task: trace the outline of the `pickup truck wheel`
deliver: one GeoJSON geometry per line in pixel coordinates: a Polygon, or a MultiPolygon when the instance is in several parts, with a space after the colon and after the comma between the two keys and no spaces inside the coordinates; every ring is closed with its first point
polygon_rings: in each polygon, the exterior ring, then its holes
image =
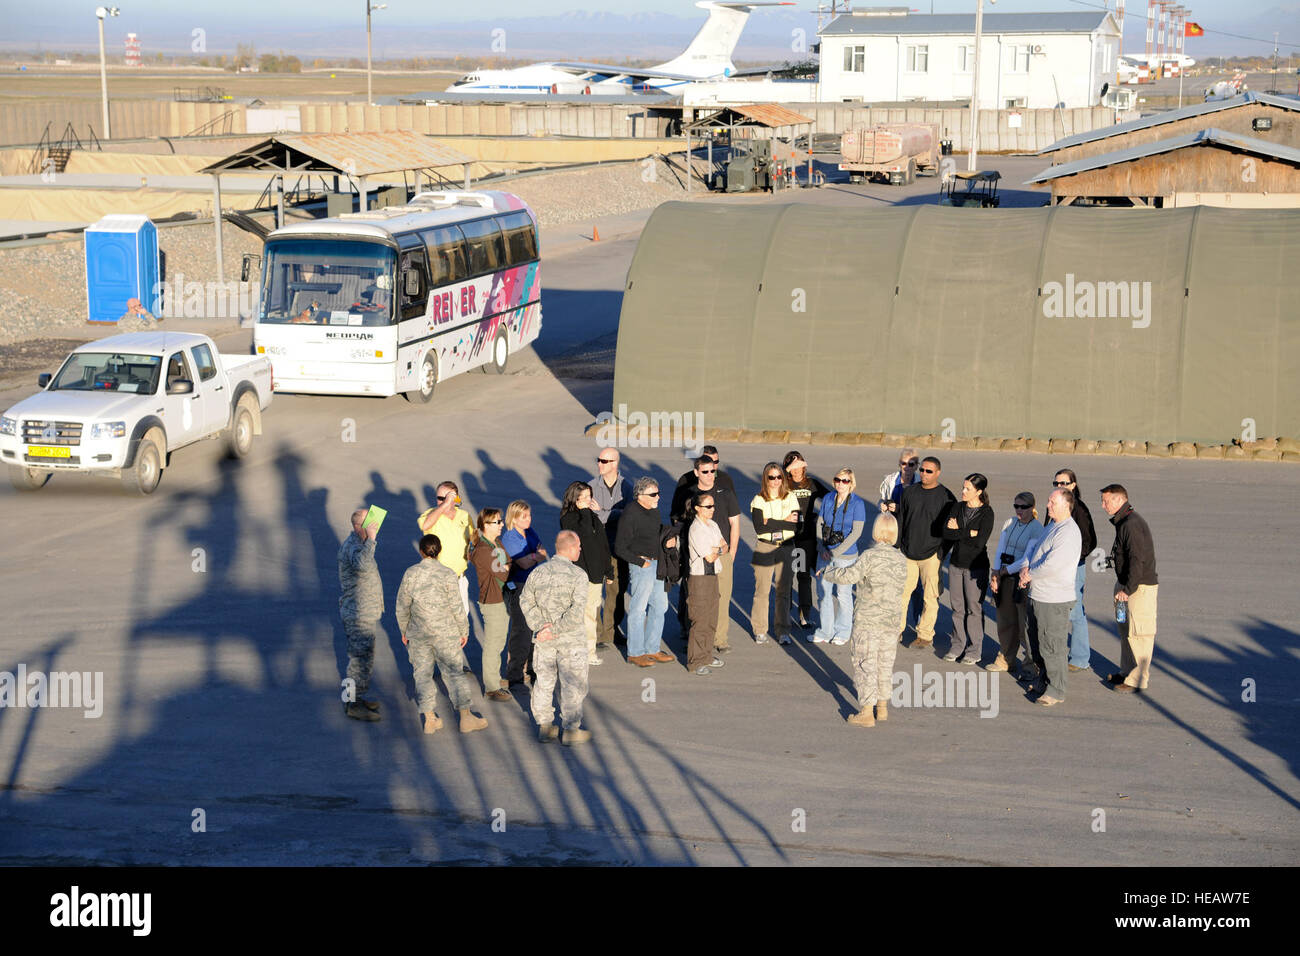
{"type": "Polygon", "coordinates": [[[494,341],[489,361],[482,366],[482,370],[486,373],[505,374],[508,358],[508,335],[503,328],[498,334],[494,341]]]}
{"type": "Polygon", "coordinates": [[[10,468],[10,477],[12,485],[20,491],[35,491],[41,489],[49,480],[52,475],[51,471],[34,469],[20,466],[10,468]]]}
{"type": "Polygon", "coordinates": [[[248,406],[247,399],[241,399],[235,410],[234,417],[229,436],[228,446],[230,458],[241,459],[247,456],[251,451],[254,438],[254,423],[252,411],[248,406]]]}
{"type": "Polygon", "coordinates": [[[426,354],[421,369],[418,389],[403,393],[408,401],[413,403],[426,404],[432,400],[437,377],[435,361],[432,354],[426,354]]]}
{"type": "MultiPolygon", "coordinates": [[[[159,484],[162,470],[162,457],[157,445],[151,438],[146,437],[140,441],[133,465],[122,472],[122,480],[125,487],[129,492],[142,495],[151,494],[159,484]]],[[[150,435],[157,435],[156,431],[150,433],[150,435]]]]}

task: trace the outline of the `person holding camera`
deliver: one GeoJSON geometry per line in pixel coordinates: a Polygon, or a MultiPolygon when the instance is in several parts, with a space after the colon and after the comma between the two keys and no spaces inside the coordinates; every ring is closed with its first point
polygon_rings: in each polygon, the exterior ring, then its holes
{"type": "Polygon", "coordinates": [[[832,491],[821,481],[808,473],[806,459],[796,450],[792,450],[784,456],[783,462],[792,490],[800,505],[800,525],[794,541],[792,569],[795,576],[795,589],[798,605],[800,626],[806,628],[810,625],[813,607],[813,580],[818,550],[817,526],[815,516],[821,500],[832,491]]]}
{"type": "Polygon", "coordinates": [[[780,644],[791,644],[791,566],[794,537],[799,527],[799,502],[791,491],[786,473],[776,461],[764,465],[759,493],[750,501],[751,515],[757,539],[752,558],[755,580],[755,591],[751,611],[751,622],[756,644],[768,644],[769,596],[774,580],[776,588],[775,621],[776,635],[780,644]]]}
{"type": "Polygon", "coordinates": [[[918,471],[919,460],[915,449],[905,448],[900,451],[898,462],[898,470],[884,477],[879,488],[878,506],[881,513],[888,512],[897,515],[899,503],[906,488],[921,481],[918,471]]]}
{"type": "Polygon", "coordinates": [[[858,558],[858,543],[864,531],[867,512],[866,502],[855,494],[856,480],[851,468],[841,468],[834,477],[834,492],[826,494],[818,504],[817,530],[822,543],[818,556],[818,576],[821,586],[819,627],[808,639],[813,642],[843,645],[849,641],[853,624],[853,584],[835,584],[826,571],[850,566],[858,558]]]}
{"type": "Polygon", "coordinates": [[[996,550],[996,561],[991,573],[990,586],[995,597],[1000,652],[986,669],[995,672],[1009,672],[1013,666],[1020,669],[1014,676],[1030,676],[1037,672],[1035,642],[1031,642],[1028,621],[1029,610],[1026,591],[1018,587],[1019,574],[1044,530],[1038,519],[1033,493],[1025,491],[1016,495],[1013,501],[1014,517],[1008,518],[1002,527],[996,550]],[[1016,658],[1021,644],[1025,647],[1025,662],[1022,666],[1016,658]]]}

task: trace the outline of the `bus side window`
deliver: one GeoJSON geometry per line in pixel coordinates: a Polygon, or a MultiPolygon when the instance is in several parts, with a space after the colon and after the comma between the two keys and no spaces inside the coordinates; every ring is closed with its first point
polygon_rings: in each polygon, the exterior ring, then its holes
{"type": "Polygon", "coordinates": [[[456,283],[465,278],[467,274],[464,237],[456,226],[437,228],[422,234],[430,258],[433,288],[456,283]]]}
{"type": "Polygon", "coordinates": [[[463,223],[460,227],[466,238],[469,274],[473,276],[491,272],[506,265],[506,255],[503,236],[494,218],[463,223]]]}
{"type": "Polygon", "coordinates": [[[521,210],[500,216],[498,220],[504,235],[509,266],[518,266],[538,259],[536,233],[531,219],[527,213],[521,210]]]}
{"type": "Polygon", "coordinates": [[[404,320],[424,316],[430,285],[425,251],[421,249],[412,249],[403,252],[400,258],[400,265],[398,281],[400,288],[400,319],[404,320]],[[409,295],[406,286],[405,276],[408,270],[412,270],[417,274],[419,287],[415,295],[409,295]]]}

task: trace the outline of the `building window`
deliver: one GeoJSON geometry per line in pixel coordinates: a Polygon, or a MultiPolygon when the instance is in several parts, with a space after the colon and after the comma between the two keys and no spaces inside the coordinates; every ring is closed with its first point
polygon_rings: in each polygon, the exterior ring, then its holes
{"type": "Polygon", "coordinates": [[[1027,99],[1024,97],[1006,99],[1004,108],[1010,110],[1027,108],[1027,99]]]}
{"type": "Polygon", "coordinates": [[[973,71],[974,59],[974,45],[960,45],[956,47],[956,73],[970,73],[973,71]]]}
{"type": "Polygon", "coordinates": [[[843,66],[844,72],[864,72],[865,68],[865,46],[846,46],[844,49],[844,62],[843,66]]]}
{"type": "Polygon", "coordinates": [[[906,71],[911,72],[928,72],[928,45],[908,45],[906,49],[906,71]]]}
{"type": "Polygon", "coordinates": [[[1018,45],[1009,48],[1010,62],[1007,72],[1014,73],[1028,73],[1032,51],[1032,47],[1028,45],[1018,45]]]}

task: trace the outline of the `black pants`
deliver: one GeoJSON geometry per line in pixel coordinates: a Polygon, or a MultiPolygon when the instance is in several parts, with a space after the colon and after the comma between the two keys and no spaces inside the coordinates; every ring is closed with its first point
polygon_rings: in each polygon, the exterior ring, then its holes
{"type": "Polygon", "coordinates": [[[813,610],[813,575],[817,567],[819,547],[816,536],[805,538],[795,538],[793,544],[796,554],[802,548],[803,557],[800,563],[801,569],[795,572],[795,589],[799,610],[806,616],[813,610]]]}
{"type": "Polygon", "coordinates": [[[509,630],[507,643],[508,657],[505,679],[511,684],[523,683],[526,670],[530,679],[536,678],[532,666],[532,632],[523,614],[519,604],[519,588],[503,588],[503,596],[509,615],[509,630]]]}

